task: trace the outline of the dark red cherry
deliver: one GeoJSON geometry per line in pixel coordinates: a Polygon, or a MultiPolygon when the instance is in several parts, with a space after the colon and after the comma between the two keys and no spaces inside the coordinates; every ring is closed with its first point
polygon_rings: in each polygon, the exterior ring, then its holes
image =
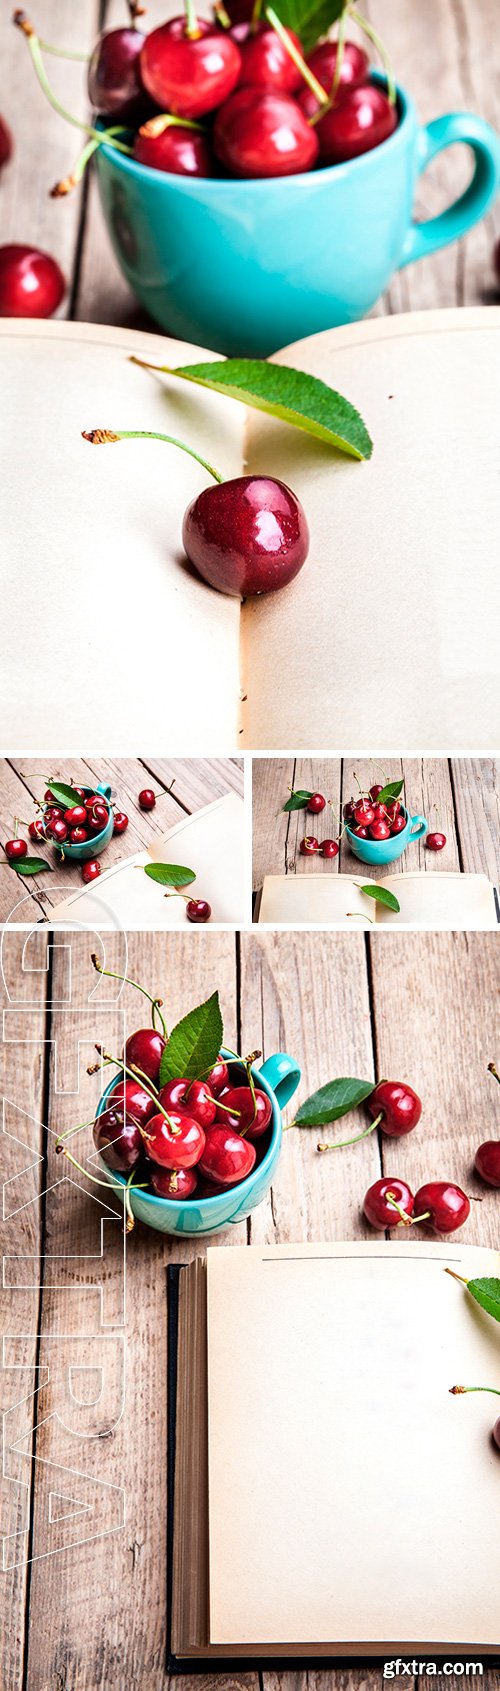
{"type": "Polygon", "coordinates": [[[170,1081],[162,1089],[159,1094],[160,1102],[168,1112],[175,1111],[185,1112],[200,1124],[204,1129],[210,1126],[215,1119],[216,1113],[216,1101],[212,1096],[206,1083],[201,1081],[178,1078],[170,1081]]]}
{"type": "Polygon", "coordinates": [[[215,152],[220,162],[232,175],[248,178],[266,178],[306,172],[312,169],[318,158],[319,148],[317,129],[310,126],[298,105],[290,96],[247,87],[239,89],[220,108],[216,117],[213,136],[215,152]]]}
{"type": "Polygon", "coordinates": [[[365,839],[369,838],[368,828],[363,825],[356,825],[351,830],[357,837],[365,839]]]}
{"type": "Polygon", "coordinates": [[[309,799],[306,808],[309,813],[314,814],[320,813],[325,807],[326,801],[323,795],[319,793],[312,793],[309,799]]]}
{"type": "Polygon", "coordinates": [[[109,813],[107,805],[102,801],[98,801],[93,807],[90,813],[91,818],[96,824],[99,823],[101,827],[105,826],[108,820],[109,813]]]}
{"type": "Polygon", "coordinates": [[[300,853],[303,855],[314,855],[315,852],[319,851],[319,843],[316,837],[305,835],[300,843],[300,853]]]}
{"type": "Polygon", "coordinates": [[[414,1219],[428,1219],[430,1225],[439,1233],[450,1233],[461,1227],[468,1218],[470,1211],[470,1201],[464,1192],[454,1183],[443,1181],[431,1181],[421,1186],[415,1195],[414,1204],[414,1219]]]}
{"type": "Polygon", "coordinates": [[[50,788],[46,788],[44,795],[44,801],[49,805],[53,805],[55,802],[54,796],[50,788]]]}
{"type": "Polygon", "coordinates": [[[176,18],[154,30],[147,36],[142,49],[140,62],[142,82],[159,109],[190,119],[195,119],[213,111],[228,99],[237,84],[241,67],[241,54],[231,35],[197,19],[198,37],[188,35],[185,18],[176,18]]]}
{"type": "Polygon", "coordinates": [[[28,245],[9,244],[0,246],[0,317],[14,317],[49,318],[56,310],[64,296],[66,285],[60,267],[51,256],[28,245]]]}
{"type": "Polygon", "coordinates": [[[146,103],[144,89],[140,74],[140,54],[146,38],[138,29],[121,27],[104,32],[96,44],[90,60],[88,72],[88,90],[90,102],[99,114],[132,121],[143,111],[146,103]]]}
{"type": "Polygon", "coordinates": [[[382,819],[378,820],[374,820],[369,829],[369,836],[376,841],[382,841],[389,837],[390,833],[390,828],[388,822],[382,819]]]}
{"type": "Polygon", "coordinates": [[[321,842],[320,853],[325,859],[333,859],[338,855],[339,849],[339,845],[337,840],[327,838],[321,842]]]}
{"type": "Polygon", "coordinates": [[[383,807],[386,812],[387,818],[390,822],[394,821],[399,815],[404,814],[401,804],[397,800],[393,800],[383,807]]]}
{"type": "MultiPolygon", "coordinates": [[[[260,22],[256,31],[248,24],[237,25],[232,33],[240,48],[242,61],[239,82],[239,87],[248,86],[266,88],[285,93],[293,93],[303,85],[302,73],[297,67],[277,33],[270,25],[260,22]]],[[[302,54],[301,41],[290,28],[287,32],[293,46],[302,54]]]]}
{"type": "Polygon", "coordinates": [[[144,165],[161,171],[207,178],[216,175],[217,168],[207,135],[169,122],[167,117],[161,116],[152,119],[140,129],[134,140],[133,155],[136,161],[144,165]]]}
{"type": "Polygon", "coordinates": [[[13,149],[13,139],[9,128],[4,118],[0,116],[0,169],[8,162],[12,155],[13,149]]]}
{"type": "Polygon", "coordinates": [[[160,1112],[149,1119],[145,1131],[145,1147],[148,1158],[162,1167],[171,1168],[189,1168],[199,1163],[205,1144],[205,1133],[200,1124],[187,1114],[171,1111],[168,1120],[160,1112]]]}
{"type": "Polygon", "coordinates": [[[385,806],[373,800],[374,821],[382,820],[387,822],[387,814],[385,806]]]}
{"type": "Polygon", "coordinates": [[[64,815],[62,809],[54,804],[47,806],[44,812],[44,817],[43,819],[45,828],[47,831],[48,825],[56,820],[62,820],[64,815]]]}
{"type": "Polygon", "coordinates": [[[442,850],[446,844],[446,836],[440,832],[432,832],[427,834],[425,841],[426,848],[436,852],[442,850]]]}
{"type": "Polygon", "coordinates": [[[90,883],[99,877],[101,873],[101,866],[98,860],[90,860],[82,865],[81,874],[82,880],[85,884],[90,883]]]}
{"type": "Polygon", "coordinates": [[[15,838],[6,842],[4,846],[5,855],[9,861],[15,861],[26,857],[28,850],[26,842],[19,838],[15,838]]]}
{"type": "Polygon", "coordinates": [[[391,1228],[403,1223],[395,1204],[410,1219],[414,1209],[414,1200],[411,1190],[405,1181],[389,1177],[385,1177],[373,1183],[366,1193],[363,1205],[364,1214],[371,1225],[379,1229],[391,1228]]]}
{"type": "MultiPolygon", "coordinates": [[[[319,143],[320,160],[323,165],[335,164],[354,159],[384,142],[397,127],[398,117],[396,106],[390,103],[385,93],[377,85],[368,83],[344,94],[339,100],[315,125],[319,143]]],[[[318,105],[310,89],[299,95],[299,104],[302,111],[309,119],[318,109],[318,105]]]]}
{"type": "MultiPolygon", "coordinates": [[[[369,70],[369,61],[367,53],[353,41],[346,41],[344,45],[339,82],[338,86],[343,97],[345,90],[355,88],[365,81],[369,70]]],[[[334,83],[338,49],[338,43],[334,41],[326,41],[315,47],[307,57],[306,61],[320,85],[330,94],[334,83]]],[[[317,111],[317,101],[314,107],[317,111]]]]}
{"type": "Polygon", "coordinates": [[[84,805],[76,805],[71,807],[64,812],[64,821],[71,827],[75,827],[86,826],[87,822],[87,812],[84,805]]]}
{"type": "Polygon", "coordinates": [[[217,1097],[228,1084],[229,1078],[229,1072],[228,1067],[224,1060],[219,1059],[209,1072],[206,1078],[206,1085],[213,1096],[217,1097]]]}
{"type": "Polygon", "coordinates": [[[124,813],[118,811],[114,813],[113,821],[115,833],[120,834],[124,832],[129,824],[128,816],[124,813]]]}
{"type": "Polygon", "coordinates": [[[69,831],[68,826],[62,818],[50,821],[46,830],[53,842],[60,846],[64,844],[68,839],[69,831]]]}
{"type": "Polygon", "coordinates": [[[343,807],[343,818],[349,825],[354,819],[354,803],[352,800],[346,802],[343,807]]]}
{"type": "Polygon", "coordinates": [[[356,825],[361,826],[368,827],[374,822],[375,816],[374,807],[368,801],[363,799],[358,801],[355,805],[354,810],[354,818],[356,825]]]}
{"type": "Polygon", "coordinates": [[[85,808],[89,811],[93,810],[95,805],[100,802],[99,795],[95,793],[86,795],[84,800],[85,808]]]}
{"type": "Polygon", "coordinates": [[[396,836],[403,831],[406,827],[407,820],[404,814],[401,813],[395,817],[390,824],[390,834],[396,836]]]}
{"type": "Polygon", "coordinates": [[[137,1121],[130,1115],[124,1112],[123,1105],[110,1106],[96,1119],[93,1129],[93,1137],[95,1146],[102,1156],[108,1167],[118,1172],[129,1173],[138,1163],[143,1150],[143,1141],[137,1121]]]}
{"type": "Polygon", "coordinates": [[[193,1168],[185,1168],[173,1169],[156,1167],[151,1170],[150,1180],[152,1188],[157,1196],[168,1199],[180,1201],[191,1197],[197,1186],[197,1171],[193,1168]]]}
{"type": "Polygon", "coordinates": [[[381,1123],[382,1131],[391,1136],[403,1135],[412,1130],[421,1118],[422,1104],[416,1092],[406,1083],[384,1080],[377,1085],[367,1101],[367,1106],[374,1119],[381,1113],[383,1118],[381,1123]]]}
{"type": "Polygon", "coordinates": [[[251,1140],[256,1139],[264,1133],[269,1125],[272,1115],[272,1103],[267,1094],[257,1088],[255,1088],[255,1102],[250,1087],[246,1086],[230,1087],[223,1097],[224,1110],[218,1108],[216,1119],[251,1140]]]}
{"type": "Polygon", "coordinates": [[[152,1114],[156,1112],[157,1107],[155,1099],[151,1097],[139,1080],[119,1079],[108,1096],[108,1107],[125,1109],[126,1115],[132,1117],[140,1126],[144,1126],[152,1114]]]}
{"type": "Polygon", "coordinates": [[[500,1188],[500,1141],[491,1140],[482,1143],[477,1150],[475,1158],[475,1169],[483,1180],[492,1186],[500,1188]]]}
{"type": "MultiPolygon", "coordinates": [[[[189,506],[184,517],[182,536],[186,554],[204,580],[219,591],[245,597],[277,590],[290,582],[303,566],[308,552],[309,533],[305,514],[295,494],[282,482],[270,477],[249,475],[229,480],[204,489],[189,506]]],[[[252,92],[244,89],[242,95],[252,92]]]]}
{"type": "Polygon", "coordinates": [[[156,795],[152,789],[142,789],[138,796],[138,803],[140,808],[144,811],[151,811],[156,806],[156,795]]]}
{"type": "Polygon", "coordinates": [[[124,1059],[127,1067],[138,1067],[155,1084],[158,1079],[162,1054],[165,1047],[165,1039],[155,1029],[146,1027],[135,1031],[127,1040],[124,1051],[124,1059]]]}
{"type": "Polygon", "coordinates": [[[256,1159],[255,1146],[228,1126],[216,1124],[208,1130],[204,1149],[199,1162],[200,1172],[210,1180],[225,1188],[237,1183],[246,1178],[253,1169],[256,1159]]]}
{"type": "Polygon", "coordinates": [[[77,795],[84,804],[86,795],[84,788],[75,785],[71,783],[73,790],[77,795]]]}
{"type": "Polygon", "coordinates": [[[69,836],[71,844],[82,844],[86,842],[89,836],[86,828],[82,826],[76,826],[70,830],[69,836]]]}
{"type": "Polygon", "coordinates": [[[369,797],[372,801],[375,806],[383,789],[383,784],[373,784],[369,790],[369,797]]]}
{"type": "Polygon", "coordinates": [[[42,840],[45,838],[43,819],[39,817],[30,822],[28,829],[29,837],[35,842],[42,840]]]}

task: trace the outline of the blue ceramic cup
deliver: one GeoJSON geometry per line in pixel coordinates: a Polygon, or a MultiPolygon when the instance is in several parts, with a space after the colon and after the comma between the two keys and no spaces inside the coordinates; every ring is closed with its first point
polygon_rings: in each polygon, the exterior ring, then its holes
{"type": "Polygon", "coordinates": [[[103,798],[108,806],[108,821],[100,833],[92,835],[87,841],[80,844],[68,841],[59,847],[56,841],[49,841],[55,846],[62,858],[78,862],[83,862],[92,860],[104,850],[112,836],[114,827],[114,821],[110,803],[111,799],[111,788],[108,784],[99,783],[93,788],[89,786],[82,789],[88,798],[94,792],[103,798]]]}
{"type": "Polygon", "coordinates": [[[421,128],[411,98],[398,90],[399,124],[393,135],[378,147],[349,162],[299,175],[264,180],[198,179],[152,170],[103,144],[96,155],[98,179],[105,219],[118,262],[135,294],[161,328],[171,335],[229,355],[263,356],[315,332],[362,318],[371,309],[397,269],[464,235],[492,204],[500,183],[500,138],[487,123],[470,113],[450,113],[421,128]],[[444,213],[420,224],[411,221],[416,180],[436,153],[457,142],[465,142],[472,150],[475,168],[470,186],[444,213]]]}
{"type": "Polygon", "coordinates": [[[425,818],[419,815],[410,816],[409,812],[403,807],[406,818],[406,826],[400,833],[381,841],[360,838],[346,825],[346,832],[351,850],[361,861],[375,866],[389,864],[400,858],[410,843],[425,836],[428,830],[428,824],[425,818]]]}
{"type": "MultiPolygon", "coordinates": [[[[258,1087],[265,1091],[273,1104],[268,1148],[261,1162],[257,1164],[247,1178],[225,1192],[197,1200],[195,1193],[192,1199],[181,1201],[164,1199],[146,1191],[132,1191],[130,1195],[131,1207],[135,1217],[154,1229],[169,1234],[211,1234],[244,1220],[266,1195],[271,1186],[279,1159],[282,1143],[282,1110],[291,1099],[301,1081],[300,1067],[286,1053],[278,1053],[266,1060],[261,1067],[253,1065],[252,1072],[258,1087]]],[[[111,1171],[101,1156],[98,1160],[100,1169],[121,1198],[126,1184],[124,1177],[111,1171]]],[[[99,1100],[96,1116],[100,1116],[106,1107],[108,1096],[116,1082],[116,1075],[99,1100]]],[[[223,1050],[222,1055],[231,1063],[231,1055],[223,1050]]]]}

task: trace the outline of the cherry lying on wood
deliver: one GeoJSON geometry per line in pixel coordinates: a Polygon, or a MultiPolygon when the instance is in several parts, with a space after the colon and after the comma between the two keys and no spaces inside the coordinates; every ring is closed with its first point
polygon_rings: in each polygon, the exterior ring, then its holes
{"type": "Polygon", "coordinates": [[[418,1124],[422,1111],[421,1101],[412,1087],[405,1083],[384,1080],[377,1085],[367,1101],[368,1109],[373,1118],[381,1116],[381,1130],[390,1136],[396,1136],[408,1133],[418,1124]]]}
{"type": "Polygon", "coordinates": [[[466,1194],[455,1183],[443,1181],[431,1181],[421,1186],[415,1195],[414,1204],[414,1221],[427,1221],[437,1232],[444,1233],[454,1232],[464,1224],[470,1214],[470,1202],[466,1194]]]}
{"type": "Polygon", "coordinates": [[[500,1188],[500,1141],[491,1140],[482,1143],[477,1150],[475,1157],[475,1169],[482,1179],[491,1186],[500,1188]]]}
{"type": "Polygon", "coordinates": [[[8,860],[14,862],[27,856],[28,848],[26,842],[20,838],[16,838],[7,841],[4,846],[4,851],[8,860]]]}
{"type": "Polygon", "coordinates": [[[386,1230],[410,1221],[414,1210],[414,1199],[410,1188],[406,1182],[392,1177],[383,1177],[372,1184],[366,1193],[363,1205],[363,1211],[366,1218],[373,1227],[386,1230]]]}
{"type": "Polygon", "coordinates": [[[49,318],[56,311],[64,296],[66,289],[64,278],[57,262],[48,254],[30,246],[16,243],[0,246],[0,317],[16,317],[49,318]]]}

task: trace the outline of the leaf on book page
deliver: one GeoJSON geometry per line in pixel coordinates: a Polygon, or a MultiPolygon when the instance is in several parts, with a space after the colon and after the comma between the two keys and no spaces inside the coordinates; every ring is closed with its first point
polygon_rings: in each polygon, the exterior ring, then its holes
{"type": "Polygon", "coordinates": [[[496,1320],[500,1322],[500,1278],[479,1278],[467,1282],[467,1288],[470,1294],[483,1309],[496,1320]]]}
{"type": "Polygon", "coordinates": [[[195,873],[189,868],[174,864],[152,863],[144,866],[146,875],[154,881],[163,886],[178,888],[191,884],[196,878],[195,873]]]}
{"type": "Polygon", "coordinates": [[[344,0],[273,0],[274,8],[281,22],[288,28],[293,29],[300,39],[304,54],[308,53],[320,38],[327,34],[331,27],[339,18],[344,8],[344,0]]]}
{"type": "Polygon", "coordinates": [[[265,361],[240,358],[215,361],[179,367],[155,366],[151,367],[238,400],[250,407],[263,411],[291,424],[356,459],[369,459],[373,451],[372,442],[363,420],[353,405],[345,398],[318,378],[295,369],[265,361]]]}
{"type": "Polygon", "coordinates": [[[325,1084],[309,1097],[300,1107],[294,1119],[294,1125],[306,1127],[320,1127],[337,1120],[362,1103],[373,1092],[375,1083],[352,1078],[337,1078],[325,1084]]]}
{"type": "Polygon", "coordinates": [[[404,779],[400,779],[386,784],[377,796],[376,804],[384,804],[399,798],[404,786],[404,779]]]}
{"type": "Polygon", "coordinates": [[[400,905],[397,899],[392,893],[382,886],[375,885],[374,883],[369,883],[360,887],[359,890],[367,896],[373,899],[396,913],[400,913],[400,905]]]}
{"type": "Polygon", "coordinates": [[[55,803],[68,808],[81,805],[82,801],[79,795],[71,785],[60,782],[56,780],[47,782],[47,788],[53,796],[55,803]]]}
{"type": "Polygon", "coordinates": [[[306,808],[309,801],[313,794],[304,790],[298,790],[293,792],[282,808],[283,812],[292,812],[301,809],[306,808]]]}
{"type": "Polygon", "coordinates": [[[188,1013],[173,1029],[162,1055],[159,1078],[160,1087],[164,1086],[171,1078],[184,1077],[191,1079],[200,1078],[209,1071],[218,1059],[223,1039],[223,1026],[218,993],[216,990],[208,1000],[188,1013]]]}
{"type": "Polygon", "coordinates": [[[26,877],[34,875],[46,870],[52,873],[52,865],[40,858],[30,857],[14,861],[11,865],[17,874],[26,877]]]}

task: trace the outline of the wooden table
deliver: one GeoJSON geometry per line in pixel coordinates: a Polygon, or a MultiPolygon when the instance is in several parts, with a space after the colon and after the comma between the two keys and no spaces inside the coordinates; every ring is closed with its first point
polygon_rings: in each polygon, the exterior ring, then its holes
{"type": "MultiPolygon", "coordinates": [[[[244,774],[243,759],[196,760],[171,760],[164,758],[118,759],[99,757],[64,759],[42,772],[42,760],[29,758],[0,760],[0,836],[3,841],[12,836],[15,817],[28,822],[37,814],[34,801],[42,799],[49,777],[93,787],[99,782],[110,784],[115,808],[126,811],[130,823],[124,834],[113,836],[103,856],[103,866],[107,868],[145,848],[182,818],[232,790],[243,796],[244,774]],[[144,813],[137,803],[139,791],[151,786],[158,796],[154,810],[144,813]]],[[[59,867],[56,851],[47,845],[40,848],[40,855],[53,863],[58,872],[41,872],[33,881],[17,878],[6,859],[0,860],[0,922],[11,920],[29,922],[49,913],[65,893],[81,885],[81,867],[67,860],[59,867]]],[[[30,855],[37,855],[38,847],[30,845],[30,855]]],[[[20,826],[19,832],[26,837],[26,828],[20,826]]]]}
{"type": "MultiPolygon", "coordinates": [[[[254,758],[252,768],[253,811],[253,888],[258,892],[266,874],[357,873],[357,862],[344,833],[337,859],[325,860],[319,854],[309,858],[300,855],[300,842],[307,832],[319,839],[337,838],[343,805],[357,790],[354,770],[364,791],[373,783],[405,778],[404,799],[411,814],[425,815],[431,829],[446,833],[447,847],[437,854],[426,849],[423,840],[415,842],[395,865],[398,873],[461,871],[486,874],[496,887],[500,880],[500,760],[465,758],[439,759],[384,759],[380,766],[375,759],[304,759],[254,758]],[[333,803],[318,815],[310,815],[304,810],[282,813],[290,789],[320,792],[333,803]]],[[[364,865],[367,877],[381,879],[386,872],[364,865]]]]}
{"type": "MultiPolygon", "coordinates": [[[[2,174],[0,184],[0,218],[3,241],[33,241],[58,257],[69,283],[63,314],[84,321],[140,327],[152,326],[135,302],[113,257],[100,211],[95,180],[63,201],[48,198],[49,188],[70,171],[79,151],[79,137],[49,108],[34,81],[24,41],[10,23],[11,7],[5,2],[0,23],[0,61],[5,69],[1,107],[15,134],[17,146],[14,162],[2,174]]],[[[422,121],[428,121],[447,110],[470,109],[500,128],[500,38],[496,0],[479,0],[465,8],[459,0],[367,0],[364,9],[384,39],[400,81],[412,92],[422,121]]],[[[500,229],[500,203],[495,213],[469,233],[468,238],[401,272],[377,307],[375,314],[488,302],[495,298],[491,253],[496,232],[500,229]]],[[[75,51],[87,52],[96,35],[99,19],[110,25],[124,23],[125,0],[57,0],[36,0],[33,17],[44,37],[75,51]]],[[[419,185],[418,214],[432,216],[461,191],[469,172],[465,148],[454,148],[441,154],[419,185]]],[[[82,65],[48,59],[51,82],[68,108],[80,116],[87,115],[82,65]]],[[[178,0],[148,0],[146,24],[149,29],[179,9],[178,0]]],[[[203,0],[200,11],[209,11],[208,0],[203,0]]]]}
{"type": "MultiPolygon", "coordinates": [[[[6,1543],[7,1571],[0,1576],[1,1605],[5,1621],[1,1691],[165,1691],[166,1365],[166,1266],[196,1250],[137,1226],[126,1245],[126,1314],[123,1317],[123,1233],[111,1215],[113,1195],[94,1187],[53,1152],[55,1134],[93,1115],[100,1077],[86,1077],[95,1039],[118,1043],[124,1034],[115,981],[95,978],[85,934],[69,934],[52,949],[47,933],[35,930],[23,958],[24,934],[9,929],[3,948],[2,1090],[6,1097],[4,1165],[6,1221],[2,1227],[6,1290],[0,1293],[8,1366],[0,1374],[1,1405],[7,1412],[0,1518],[4,1534],[22,1534],[6,1543]],[[124,1338],[127,1382],[123,1407],[109,1358],[100,1397],[98,1377],[72,1389],[84,1401],[84,1437],[63,1429],[78,1412],[63,1383],[65,1367],[96,1363],[124,1338]],[[41,1380],[33,1459],[30,1463],[34,1378],[41,1380]],[[80,1508],[87,1501],[94,1537],[80,1508]],[[119,1526],[124,1487],[126,1524],[119,1526]],[[91,1480],[102,1482],[97,1501],[91,1480]],[[44,1384],[49,1366],[55,1383],[44,1384]]],[[[211,1242],[232,1244],[354,1238],[367,1234],[359,1210],[366,1187],[384,1170],[419,1184],[425,1178],[453,1177],[477,1198],[462,1237],[486,1245],[499,1245],[500,1194],[481,1186],[471,1167],[477,1143],[500,1132],[500,1096],[486,1064],[498,1054],[499,953],[496,937],[488,935],[356,935],[264,935],[190,934],[129,936],[129,975],[163,995],[171,1021],[219,987],[227,1040],[236,1049],[288,1050],[303,1066],[299,1100],[334,1074],[406,1078],[417,1087],[424,1105],[420,1128],[396,1145],[374,1135],[348,1150],[317,1156],[315,1131],[293,1129],[287,1134],[273,1192],[248,1222],[211,1242]]],[[[220,1691],[383,1691],[381,1668],[334,1673],[224,1676],[220,1691]]],[[[129,1031],[143,1021],[142,1001],[127,987],[121,1000],[129,1031]]],[[[210,1673],[173,1681],[171,1691],[213,1691],[210,1673]]],[[[123,935],[106,937],[106,965],[124,969],[123,935]]],[[[86,1128],[71,1143],[79,1161],[92,1149],[86,1128]]],[[[496,1691],[499,1676],[490,1670],[481,1682],[485,1691],[496,1691]]],[[[417,1683],[430,1691],[434,1681],[424,1675],[417,1683]]],[[[318,1431],[328,1440],[318,1404],[318,1431]]]]}

